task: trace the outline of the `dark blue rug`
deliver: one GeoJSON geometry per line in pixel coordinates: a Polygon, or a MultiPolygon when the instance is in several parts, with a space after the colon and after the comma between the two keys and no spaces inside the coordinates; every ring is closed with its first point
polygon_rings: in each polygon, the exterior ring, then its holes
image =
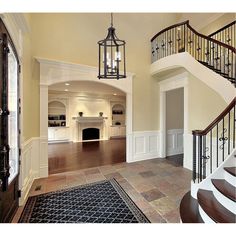
{"type": "Polygon", "coordinates": [[[35,196],[29,198],[26,204],[19,221],[21,223],[150,223],[147,218],[124,191],[115,179],[103,181],[67,189],[35,196]]]}

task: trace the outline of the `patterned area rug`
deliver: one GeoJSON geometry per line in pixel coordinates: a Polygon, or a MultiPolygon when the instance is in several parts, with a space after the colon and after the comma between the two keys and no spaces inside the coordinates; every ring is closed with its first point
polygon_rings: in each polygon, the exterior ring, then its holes
{"type": "Polygon", "coordinates": [[[29,198],[23,211],[19,221],[21,223],[148,223],[149,221],[146,217],[125,192],[117,182],[115,179],[103,181],[67,189],[35,196],[29,198]]]}

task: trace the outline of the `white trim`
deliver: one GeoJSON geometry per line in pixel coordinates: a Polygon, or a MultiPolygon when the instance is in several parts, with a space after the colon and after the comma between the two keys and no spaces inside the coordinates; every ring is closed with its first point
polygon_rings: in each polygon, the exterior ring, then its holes
{"type": "MultiPolygon", "coordinates": [[[[189,73],[185,72],[174,76],[168,79],[159,82],[160,86],[160,157],[165,159],[166,155],[166,92],[175,89],[184,87],[184,135],[187,134],[188,128],[188,74],[189,73]]],[[[187,155],[188,154],[184,152],[184,160],[187,155]]],[[[184,148],[186,145],[186,141],[184,138],[184,148]]]]}
{"type": "Polygon", "coordinates": [[[11,13],[12,16],[17,24],[17,25],[21,30],[23,34],[28,33],[30,33],[31,29],[30,30],[30,26],[27,21],[23,13],[11,13]]]}
{"type": "Polygon", "coordinates": [[[40,170],[39,161],[39,150],[40,138],[36,137],[33,137],[28,140],[22,144],[22,149],[21,162],[20,169],[19,184],[19,188],[21,191],[21,197],[19,200],[19,205],[23,205],[26,201],[30,190],[34,180],[35,179],[40,177],[40,173],[39,168],[40,170]]]}
{"type": "MultiPolygon", "coordinates": [[[[126,137],[132,134],[132,80],[135,74],[131,73],[127,73],[127,78],[119,80],[110,80],[106,79],[100,80],[97,79],[97,75],[98,69],[95,67],[84,65],[66,62],[47,59],[37,57],[35,58],[40,64],[40,138],[41,142],[40,153],[40,165],[45,167],[40,169],[41,171],[40,173],[46,177],[49,173],[45,170],[48,166],[48,148],[45,142],[47,140],[48,132],[48,86],[57,83],[72,81],[90,81],[102,83],[112,86],[121,90],[126,93],[126,137]]],[[[127,163],[132,159],[132,153],[130,147],[132,144],[132,139],[126,138],[126,144],[127,148],[126,157],[127,163]]]]}
{"type": "MultiPolygon", "coordinates": [[[[156,61],[152,63],[150,68],[150,72],[152,76],[156,75],[161,72],[166,71],[171,69],[184,68],[195,77],[200,80],[209,87],[218,93],[226,102],[228,105],[236,95],[236,89],[229,81],[210,69],[201,64],[196,60],[187,52],[182,53],[174,54],[156,61]]],[[[166,81],[164,79],[163,83],[166,81]]]]}
{"type": "Polygon", "coordinates": [[[166,134],[167,134],[166,144],[167,150],[166,149],[167,156],[169,156],[181,154],[183,153],[183,129],[170,129],[172,130],[167,130],[166,134]]]}

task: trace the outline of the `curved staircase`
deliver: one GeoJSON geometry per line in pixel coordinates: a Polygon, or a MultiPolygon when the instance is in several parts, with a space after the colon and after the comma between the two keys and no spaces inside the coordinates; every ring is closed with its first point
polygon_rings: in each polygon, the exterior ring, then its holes
{"type": "MultiPolygon", "coordinates": [[[[217,76],[212,76],[212,86],[220,95],[231,92],[230,100],[235,97],[225,110],[204,130],[196,130],[192,131],[193,137],[193,176],[191,186],[191,191],[185,194],[180,205],[180,214],[182,223],[236,223],[236,121],[236,90],[232,87],[228,81],[232,83],[236,88],[236,60],[235,21],[212,34],[213,35],[207,36],[199,33],[189,25],[189,20],[181,23],[173,25],[164,29],[155,35],[151,40],[151,50],[152,60],[151,73],[154,74],[158,71],[165,70],[162,68],[174,68],[179,65],[188,69],[195,68],[194,72],[199,73],[196,68],[200,67],[199,63],[211,70],[210,73],[203,67],[205,71],[204,76],[217,73],[217,76]],[[222,86],[215,85],[218,78],[219,82],[222,86]],[[186,54],[189,61],[183,59],[186,54]],[[221,92],[223,84],[225,85],[223,93],[221,92]],[[179,54],[179,61],[174,54],[179,54]],[[188,61],[192,62],[192,67],[188,61]],[[229,80],[224,82],[225,79],[229,80]],[[180,61],[183,61],[182,65],[180,61]]],[[[209,78],[206,84],[210,82],[209,78]]]]}
{"type": "MultiPolygon", "coordinates": [[[[225,29],[220,31],[213,35],[208,36],[201,34],[194,29],[189,25],[189,20],[181,23],[173,25],[164,29],[155,35],[151,40],[151,47],[152,63],[162,58],[178,53],[187,52],[200,63],[210,69],[217,73],[232,83],[236,88],[236,53],[234,35],[233,33],[227,34],[227,42],[223,41],[220,36],[225,29]]],[[[232,27],[232,24],[228,26],[228,27],[232,27]]],[[[235,22],[233,25],[235,29],[235,22]]]]}
{"type": "MultiPolygon", "coordinates": [[[[219,223],[236,223],[236,216],[234,212],[232,212],[236,210],[236,191],[235,184],[233,185],[225,179],[211,179],[212,185],[212,190],[198,189],[197,195],[197,199],[191,196],[190,192],[186,193],[182,200],[180,205],[180,209],[181,221],[184,223],[202,223],[206,222],[208,223],[212,222],[219,223]],[[222,204],[218,201],[214,194],[214,193],[219,194],[222,198],[226,198],[234,204],[234,209],[228,209],[222,204]]],[[[229,172],[236,183],[236,176],[235,171],[236,167],[226,167],[224,171],[227,172],[229,168],[235,170],[229,172]]]]}
{"type": "Polygon", "coordinates": [[[229,105],[206,129],[201,131],[197,130],[193,131],[193,178],[190,192],[186,193],[181,202],[180,207],[180,211],[181,221],[184,223],[236,223],[236,142],[235,138],[236,128],[236,117],[235,113],[236,107],[236,97],[229,105]],[[213,143],[217,144],[214,147],[213,143]],[[219,129],[221,129],[219,136],[219,129]]]}

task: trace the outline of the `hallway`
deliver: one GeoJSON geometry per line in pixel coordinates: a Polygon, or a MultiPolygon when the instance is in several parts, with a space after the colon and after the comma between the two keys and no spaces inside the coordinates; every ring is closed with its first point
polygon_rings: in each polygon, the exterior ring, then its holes
{"type": "Polygon", "coordinates": [[[87,168],[103,166],[104,165],[120,163],[126,161],[126,138],[121,138],[119,139],[113,139],[105,141],[82,142],[76,143],[68,143],[48,144],[49,169],[49,174],[53,174],[83,169],[87,168]]]}

